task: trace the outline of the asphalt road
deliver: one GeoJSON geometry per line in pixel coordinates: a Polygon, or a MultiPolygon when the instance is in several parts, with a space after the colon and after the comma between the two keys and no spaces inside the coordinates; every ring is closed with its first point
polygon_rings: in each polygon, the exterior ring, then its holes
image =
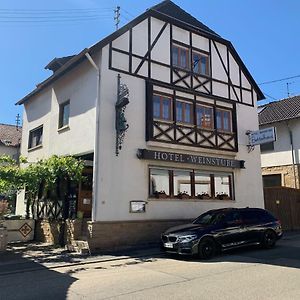
{"type": "Polygon", "coordinates": [[[112,261],[84,264],[79,266],[71,266],[52,269],[45,268],[32,271],[19,272],[12,274],[0,275],[0,299],[95,299],[211,299],[241,299],[245,300],[250,299],[300,299],[300,234],[286,236],[273,250],[264,250],[252,248],[228,252],[209,261],[203,261],[195,259],[159,256],[150,256],[139,258],[134,257],[112,261]]]}

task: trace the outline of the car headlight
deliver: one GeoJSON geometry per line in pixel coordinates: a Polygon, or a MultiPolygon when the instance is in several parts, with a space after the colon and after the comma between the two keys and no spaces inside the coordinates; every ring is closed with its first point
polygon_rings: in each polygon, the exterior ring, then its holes
{"type": "Polygon", "coordinates": [[[187,243],[192,241],[196,239],[197,239],[198,236],[195,234],[190,234],[192,235],[187,235],[179,237],[179,240],[177,240],[181,243],[187,243]]]}

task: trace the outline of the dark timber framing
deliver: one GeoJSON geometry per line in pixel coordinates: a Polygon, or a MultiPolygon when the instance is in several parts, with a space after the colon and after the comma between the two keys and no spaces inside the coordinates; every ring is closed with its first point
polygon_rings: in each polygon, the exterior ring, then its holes
{"type": "Polygon", "coordinates": [[[167,143],[178,144],[197,147],[235,152],[238,152],[237,128],[236,109],[236,103],[231,103],[232,107],[219,104],[215,98],[214,103],[208,103],[196,100],[196,93],[190,93],[191,98],[186,98],[181,96],[177,96],[176,92],[181,90],[168,86],[169,92],[162,92],[158,89],[163,86],[157,84],[153,85],[152,81],[147,81],[146,86],[146,111],[146,140],[167,143]],[[153,119],[153,94],[159,94],[172,98],[173,119],[169,121],[153,119]],[[193,124],[186,124],[181,122],[177,122],[176,117],[176,100],[183,100],[193,104],[193,124]],[[197,105],[202,104],[213,108],[213,116],[214,126],[212,129],[202,128],[197,125],[197,120],[196,109],[197,105]],[[225,132],[217,129],[217,123],[216,110],[221,109],[230,111],[231,119],[231,132],[225,132]],[[151,115],[148,114],[152,111],[151,115]]]}
{"type": "MultiPolygon", "coordinates": [[[[220,42],[228,47],[233,57],[237,62],[257,94],[258,101],[265,98],[263,94],[232,45],[231,42],[211,33],[199,28],[176,19],[158,11],[153,8],[151,8],[121,28],[97,43],[93,46],[85,49],[71,59],[47,79],[38,85],[37,88],[16,103],[18,105],[24,104],[26,102],[57,80],[86,60],[85,54],[88,52],[92,55],[94,54],[109,44],[111,54],[111,42],[144,20],[149,17],[153,17],[170,24],[170,36],[172,41],[172,25],[175,25],[183,29],[188,30],[195,34],[208,38],[210,41],[213,40],[220,42]]],[[[132,72],[126,72],[118,70],[117,71],[132,75],[132,72]]],[[[111,68],[111,60],[109,63],[111,68]]],[[[244,103],[246,105],[250,104],[244,103]]]]}
{"type": "MultiPolygon", "coordinates": [[[[208,52],[197,47],[193,46],[193,31],[189,30],[189,43],[184,43],[173,38],[173,24],[165,22],[160,29],[155,38],[151,41],[151,35],[152,21],[150,16],[147,21],[147,38],[148,44],[146,53],[142,55],[133,53],[132,40],[132,28],[129,29],[129,52],[113,47],[112,43],[109,44],[109,67],[111,70],[141,78],[161,84],[163,84],[178,88],[185,92],[193,92],[200,96],[219,99],[223,101],[236,102],[252,107],[254,106],[253,95],[253,87],[250,89],[242,86],[242,80],[241,75],[242,71],[242,67],[238,65],[239,71],[239,85],[233,84],[230,77],[230,56],[235,60],[234,54],[228,45],[227,46],[222,39],[222,45],[226,46],[226,57],[227,62],[225,62],[218,48],[219,39],[208,37],[209,45],[209,50],[208,52]],[[166,62],[158,61],[152,58],[151,52],[168,27],[169,32],[170,41],[170,61],[166,62]],[[189,69],[184,69],[173,65],[172,58],[172,44],[187,48],[189,52],[189,69]],[[193,69],[193,51],[208,55],[208,60],[209,75],[195,73],[193,69]],[[227,77],[226,81],[215,78],[213,78],[212,46],[213,46],[227,77]],[[151,70],[154,65],[165,67],[170,69],[170,81],[168,82],[151,78],[151,70]],[[128,56],[129,66],[127,70],[119,68],[113,65],[113,58],[112,58],[114,51],[122,54],[128,56]],[[213,82],[219,83],[227,86],[228,90],[228,97],[217,96],[213,94],[213,82]],[[251,103],[243,102],[243,90],[250,93],[251,103]],[[147,64],[147,75],[139,73],[146,62],[147,64]],[[133,57],[139,60],[137,67],[133,71],[133,57]],[[230,98],[234,95],[233,99],[230,98]]],[[[202,36],[206,36],[201,33],[202,36]]],[[[199,32],[194,34],[199,34],[199,32]]]]}

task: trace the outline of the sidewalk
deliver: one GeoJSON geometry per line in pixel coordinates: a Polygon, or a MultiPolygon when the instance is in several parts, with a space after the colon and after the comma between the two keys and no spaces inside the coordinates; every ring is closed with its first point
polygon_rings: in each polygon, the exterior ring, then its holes
{"type": "Polygon", "coordinates": [[[53,269],[61,267],[73,266],[77,265],[90,264],[97,262],[101,262],[119,260],[123,259],[156,255],[160,254],[159,248],[153,246],[146,248],[142,248],[117,251],[88,256],[89,255],[82,255],[75,253],[71,253],[63,248],[43,243],[37,243],[33,242],[31,243],[17,243],[8,245],[7,251],[0,253],[0,276],[16,273],[33,271],[45,269],[53,269]]]}

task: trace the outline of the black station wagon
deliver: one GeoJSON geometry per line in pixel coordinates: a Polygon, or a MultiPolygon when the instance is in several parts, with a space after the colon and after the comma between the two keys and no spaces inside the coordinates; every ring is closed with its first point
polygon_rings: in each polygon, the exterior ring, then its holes
{"type": "Polygon", "coordinates": [[[260,245],[265,248],[271,248],[275,246],[276,242],[283,235],[280,221],[275,218],[271,213],[263,209],[257,208],[226,208],[224,209],[211,210],[201,215],[191,223],[170,228],[161,235],[162,249],[169,253],[175,253],[185,255],[197,255],[204,259],[208,259],[212,257],[219,251],[223,251],[228,249],[250,245],[260,245]]]}

